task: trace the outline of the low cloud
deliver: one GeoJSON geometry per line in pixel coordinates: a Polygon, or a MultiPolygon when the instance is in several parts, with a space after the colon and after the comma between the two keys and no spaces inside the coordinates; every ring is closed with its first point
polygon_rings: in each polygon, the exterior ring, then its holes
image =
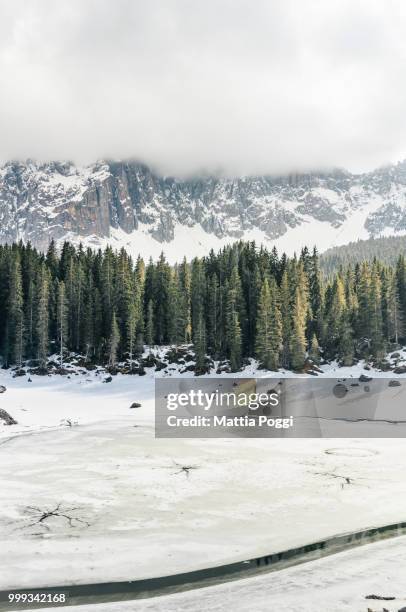
{"type": "Polygon", "coordinates": [[[401,157],[406,148],[406,35],[406,4],[401,0],[305,0],[206,0],[202,3],[185,0],[73,0],[62,2],[44,0],[4,0],[0,6],[0,158],[70,159],[82,163],[105,157],[142,159],[163,172],[182,175],[204,171],[231,174],[279,173],[337,166],[361,171],[401,157]]]}

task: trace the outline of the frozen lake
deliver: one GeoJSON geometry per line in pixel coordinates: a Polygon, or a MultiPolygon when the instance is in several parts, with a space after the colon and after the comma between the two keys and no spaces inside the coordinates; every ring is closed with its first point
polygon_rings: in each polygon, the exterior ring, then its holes
{"type": "Polygon", "coordinates": [[[125,580],[162,575],[206,567],[270,553],[342,533],[404,520],[406,448],[403,440],[367,439],[287,439],[277,440],[255,439],[154,439],[153,374],[142,378],[118,376],[110,384],[102,384],[103,377],[88,374],[66,378],[13,379],[2,371],[0,383],[9,387],[0,402],[20,423],[13,427],[2,426],[0,444],[1,473],[0,540],[0,589],[75,583],[125,580]],[[129,407],[133,401],[139,401],[143,407],[132,411],[129,407]]]}

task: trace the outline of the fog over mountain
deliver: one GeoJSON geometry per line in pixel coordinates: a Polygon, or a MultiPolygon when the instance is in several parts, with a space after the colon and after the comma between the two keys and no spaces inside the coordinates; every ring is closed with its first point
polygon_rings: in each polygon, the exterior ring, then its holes
{"type": "Polygon", "coordinates": [[[97,159],[141,159],[160,174],[184,175],[208,173],[233,176],[289,173],[335,167],[363,172],[403,157],[406,140],[406,83],[403,75],[406,57],[406,4],[400,0],[331,0],[327,3],[320,0],[208,0],[202,4],[185,0],[156,0],[148,3],[137,0],[72,0],[68,2],[5,0],[0,4],[0,67],[3,85],[0,100],[0,157],[3,162],[31,158],[41,160],[70,159],[79,164],[90,163],[97,159]]]}

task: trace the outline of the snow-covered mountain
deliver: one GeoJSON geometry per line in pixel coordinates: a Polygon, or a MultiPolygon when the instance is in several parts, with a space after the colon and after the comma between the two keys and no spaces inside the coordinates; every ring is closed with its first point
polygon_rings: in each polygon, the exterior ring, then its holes
{"type": "Polygon", "coordinates": [[[97,247],[110,243],[116,247],[124,246],[134,254],[139,252],[145,257],[158,255],[163,249],[170,259],[203,254],[233,240],[242,238],[276,246],[290,253],[304,245],[316,245],[321,250],[361,238],[406,232],[406,161],[371,172],[356,175],[339,169],[331,172],[277,177],[265,176],[226,178],[207,176],[185,179],[161,176],[142,164],[130,161],[122,162],[101,161],[81,168],[68,162],[54,162],[43,164],[28,161],[6,163],[0,170],[0,242],[27,241],[44,250],[52,237],[58,241],[68,239],[97,247]]]}

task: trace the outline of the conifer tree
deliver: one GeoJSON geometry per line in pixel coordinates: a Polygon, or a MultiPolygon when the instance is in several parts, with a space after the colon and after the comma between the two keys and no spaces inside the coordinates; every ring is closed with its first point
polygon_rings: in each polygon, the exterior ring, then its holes
{"type": "Polygon", "coordinates": [[[280,294],[281,314],[282,330],[282,348],[281,363],[283,367],[289,367],[290,363],[290,351],[292,327],[291,304],[291,294],[290,290],[287,270],[285,269],[282,275],[280,294]]]}
{"type": "Polygon", "coordinates": [[[193,329],[193,342],[195,355],[196,373],[197,374],[205,372],[206,350],[206,331],[204,323],[202,310],[197,315],[193,329]]]}
{"type": "Polygon", "coordinates": [[[346,315],[346,299],[343,279],[339,273],[335,278],[329,290],[328,297],[326,304],[326,309],[327,331],[324,343],[329,357],[333,358],[337,357],[337,353],[343,326],[346,315]]]}
{"type": "Polygon", "coordinates": [[[145,327],[144,323],[143,306],[144,301],[145,279],[146,275],[144,262],[140,256],[138,256],[135,269],[135,304],[137,320],[136,333],[136,351],[137,355],[142,355],[144,348],[144,333],[145,327]]]}
{"type": "Polygon", "coordinates": [[[312,256],[308,258],[309,278],[309,290],[310,304],[311,320],[309,328],[309,334],[315,333],[320,338],[324,338],[323,319],[324,303],[323,286],[322,282],[318,255],[316,247],[314,248],[312,256]]]}
{"type": "Polygon", "coordinates": [[[115,368],[117,360],[117,356],[120,339],[120,335],[119,328],[115,311],[113,311],[110,336],[109,341],[109,357],[108,362],[110,367],[115,368]]]}
{"type": "Polygon", "coordinates": [[[63,357],[64,351],[66,347],[67,333],[68,319],[67,312],[68,304],[67,306],[66,292],[65,285],[63,281],[58,281],[57,304],[57,335],[59,347],[60,357],[60,365],[62,369],[63,363],[63,357]]]}
{"type": "Polygon", "coordinates": [[[397,280],[395,274],[392,274],[389,279],[387,297],[387,307],[388,311],[387,322],[387,341],[393,340],[398,345],[400,337],[404,337],[404,323],[401,308],[397,280]]]}
{"type": "Polygon", "coordinates": [[[316,334],[314,333],[313,333],[309,352],[309,356],[313,363],[317,365],[321,364],[320,363],[320,349],[316,334]]]}
{"type": "Polygon", "coordinates": [[[50,273],[52,278],[54,279],[58,277],[59,269],[59,264],[56,246],[55,241],[52,239],[49,245],[46,256],[45,262],[48,269],[50,273]]]}
{"type": "Polygon", "coordinates": [[[306,316],[306,306],[303,300],[303,292],[299,286],[296,289],[294,302],[292,312],[292,330],[290,344],[290,359],[291,365],[294,370],[301,370],[305,364],[306,354],[306,332],[305,328],[306,316]]]}
{"type": "Polygon", "coordinates": [[[95,283],[92,272],[87,270],[87,280],[84,285],[83,290],[83,311],[80,342],[85,352],[85,360],[88,361],[98,352],[99,347],[97,346],[101,341],[103,335],[102,326],[102,308],[99,289],[95,287],[95,283]]]}
{"type": "Polygon", "coordinates": [[[227,286],[227,301],[225,325],[225,340],[227,355],[230,361],[230,366],[232,371],[237,371],[241,365],[241,355],[242,343],[240,322],[238,312],[238,286],[234,278],[227,286]]]}
{"type": "Polygon", "coordinates": [[[46,264],[42,264],[37,283],[37,302],[36,323],[37,345],[37,356],[40,368],[45,371],[47,362],[49,343],[49,274],[45,265],[46,264]]]}
{"type": "Polygon", "coordinates": [[[363,262],[359,270],[359,278],[357,282],[358,313],[357,324],[357,334],[359,338],[364,338],[369,341],[370,324],[371,316],[371,291],[370,293],[371,277],[369,267],[367,263],[363,262]]]}
{"type": "Polygon", "coordinates": [[[271,370],[277,370],[279,366],[279,359],[282,341],[282,323],[276,282],[272,279],[270,284],[266,278],[261,290],[258,307],[256,342],[256,354],[261,365],[265,368],[271,370]]]}
{"type": "Polygon", "coordinates": [[[227,315],[227,332],[229,335],[228,343],[230,366],[232,372],[238,371],[241,366],[241,332],[238,314],[234,309],[230,308],[227,315]]]}
{"type": "Polygon", "coordinates": [[[162,252],[156,267],[155,280],[155,300],[154,316],[155,334],[158,344],[163,344],[168,341],[168,312],[169,298],[168,293],[170,282],[170,268],[162,252]]]}
{"type": "Polygon", "coordinates": [[[136,304],[134,300],[129,303],[129,305],[126,324],[127,328],[126,330],[127,334],[128,350],[130,366],[130,371],[134,370],[133,369],[133,361],[134,353],[136,349],[136,337],[137,325],[138,321],[136,304]]]}
{"type": "Polygon", "coordinates": [[[397,285],[399,300],[401,307],[403,313],[406,313],[406,261],[405,257],[402,253],[397,260],[396,269],[396,277],[397,285]]]}
{"type": "Polygon", "coordinates": [[[183,341],[185,333],[184,326],[185,325],[183,315],[179,281],[178,270],[176,269],[170,271],[169,276],[167,314],[167,335],[169,343],[176,345],[183,341]]]}
{"type": "Polygon", "coordinates": [[[74,348],[79,352],[82,348],[82,336],[84,308],[84,274],[82,264],[77,261],[76,267],[74,285],[74,302],[69,304],[69,307],[73,310],[74,316],[74,322],[73,337],[75,338],[74,343],[74,348]]]}
{"type": "Polygon", "coordinates": [[[185,258],[184,258],[179,270],[180,298],[180,307],[182,327],[182,342],[189,343],[192,338],[191,306],[191,276],[190,267],[185,258]]]}
{"type": "Polygon", "coordinates": [[[204,373],[207,345],[207,341],[205,319],[205,303],[206,286],[204,266],[202,260],[194,259],[192,263],[191,291],[192,325],[192,332],[196,363],[196,373],[204,373]]]}
{"type": "Polygon", "coordinates": [[[9,295],[9,308],[8,325],[9,339],[8,344],[11,363],[16,363],[21,369],[23,358],[25,341],[24,332],[24,307],[22,283],[20,257],[19,252],[14,249],[11,254],[10,284],[9,295]]]}
{"type": "Polygon", "coordinates": [[[371,276],[370,293],[370,305],[369,309],[370,313],[370,329],[371,349],[374,356],[381,358],[385,350],[385,342],[383,334],[382,308],[381,293],[381,282],[378,270],[377,270],[375,265],[371,276]]]}
{"type": "Polygon", "coordinates": [[[353,365],[354,346],[352,329],[350,323],[348,316],[348,311],[344,310],[341,315],[340,322],[340,332],[338,344],[338,356],[343,366],[349,366],[353,365]]]}
{"type": "Polygon", "coordinates": [[[210,352],[216,359],[220,355],[222,339],[220,303],[220,289],[217,275],[213,274],[208,280],[207,301],[207,341],[210,352]]]}
{"type": "Polygon", "coordinates": [[[154,315],[153,302],[151,298],[148,303],[147,313],[146,328],[146,341],[150,348],[154,343],[155,334],[154,331],[154,315]]]}

